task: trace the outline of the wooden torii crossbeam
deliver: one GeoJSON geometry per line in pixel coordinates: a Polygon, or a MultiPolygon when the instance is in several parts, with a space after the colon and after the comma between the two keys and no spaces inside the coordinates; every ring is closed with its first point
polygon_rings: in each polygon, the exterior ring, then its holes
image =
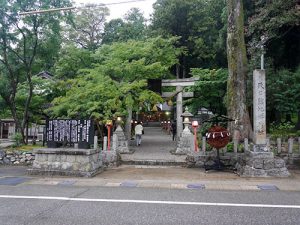
{"type": "Polygon", "coordinates": [[[176,96],[176,107],[177,133],[177,137],[179,137],[183,130],[183,119],[181,116],[183,112],[183,98],[194,97],[194,93],[192,92],[183,92],[183,87],[193,86],[196,83],[194,82],[200,79],[198,78],[186,78],[184,79],[162,80],[162,87],[176,87],[176,91],[174,92],[164,92],[162,93],[162,97],[170,98],[171,97],[176,96]]]}

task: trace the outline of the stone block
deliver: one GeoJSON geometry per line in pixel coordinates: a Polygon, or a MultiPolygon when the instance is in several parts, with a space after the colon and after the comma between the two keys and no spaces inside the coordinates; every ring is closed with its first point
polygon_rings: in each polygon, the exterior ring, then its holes
{"type": "Polygon", "coordinates": [[[55,162],[56,160],[56,155],[52,154],[48,154],[48,158],[47,161],[50,162],[55,162]]]}
{"type": "Polygon", "coordinates": [[[200,168],[204,167],[204,161],[198,161],[195,163],[195,167],[199,167],[200,168]]]}
{"type": "Polygon", "coordinates": [[[264,160],[262,159],[256,159],[252,161],[252,164],[255,169],[263,169],[264,164],[264,160]]]}
{"type": "Polygon", "coordinates": [[[264,160],[263,161],[263,167],[265,170],[269,170],[274,168],[274,159],[266,159],[264,160]]]}
{"type": "Polygon", "coordinates": [[[0,158],[4,158],[5,156],[5,152],[2,150],[0,150],[0,158]]]}
{"type": "Polygon", "coordinates": [[[75,161],[72,165],[72,170],[75,171],[79,171],[81,166],[80,163],[76,162],[75,161]]]}
{"type": "Polygon", "coordinates": [[[92,168],[91,163],[89,163],[82,165],[82,167],[80,169],[80,171],[87,172],[92,170],[92,168]]]}
{"type": "Polygon", "coordinates": [[[61,163],[59,162],[53,162],[51,163],[51,167],[53,170],[57,170],[60,169],[61,165],[61,163]]]}
{"type": "Polygon", "coordinates": [[[267,170],[267,174],[268,176],[279,177],[289,177],[290,175],[290,174],[286,167],[282,168],[276,168],[269,170],[267,170]]]}
{"type": "Polygon", "coordinates": [[[89,150],[77,149],[71,148],[73,149],[38,149],[35,153],[37,157],[34,162],[32,169],[29,169],[29,173],[33,174],[56,175],[79,176],[92,176],[101,171],[102,171],[101,167],[102,163],[99,162],[99,150],[89,150]],[[47,161],[40,161],[43,157],[47,157],[47,161]]]}
{"type": "Polygon", "coordinates": [[[36,154],[35,160],[42,162],[43,161],[44,162],[48,161],[48,154],[36,154]]]}
{"type": "Polygon", "coordinates": [[[261,169],[253,169],[253,176],[256,177],[266,177],[267,176],[267,172],[265,170],[261,169]]]}
{"type": "Polygon", "coordinates": [[[68,162],[72,163],[76,162],[76,155],[67,155],[66,160],[66,162],[68,162]]]}
{"type": "Polygon", "coordinates": [[[89,160],[90,162],[89,157],[81,156],[82,155],[77,155],[76,157],[76,161],[80,163],[80,164],[84,164],[89,162],[89,160]]]}
{"type": "Polygon", "coordinates": [[[39,162],[38,161],[34,161],[33,163],[33,167],[37,169],[41,169],[42,168],[39,162]]]}
{"type": "Polygon", "coordinates": [[[94,162],[98,160],[98,154],[95,154],[89,157],[91,162],[94,162]]]}
{"type": "Polygon", "coordinates": [[[27,159],[24,158],[20,159],[20,163],[24,163],[26,160],[27,159]]]}
{"type": "Polygon", "coordinates": [[[69,162],[62,162],[61,165],[61,169],[64,170],[71,170],[72,168],[72,166],[73,164],[69,162]]]}
{"type": "Polygon", "coordinates": [[[274,167],[277,168],[281,168],[285,167],[285,161],[283,159],[277,158],[275,159],[274,160],[274,167]]]}

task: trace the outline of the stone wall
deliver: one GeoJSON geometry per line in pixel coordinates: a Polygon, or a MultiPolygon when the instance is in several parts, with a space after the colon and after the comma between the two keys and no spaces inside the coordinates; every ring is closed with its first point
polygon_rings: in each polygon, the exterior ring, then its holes
{"type": "Polygon", "coordinates": [[[121,159],[121,158],[120,154],[116,151],[113,150],[109,151],[105,150],[107,151],[103,151],[101,152],[103,165],[106,168],[116,167],[120,165],[121,159]]]}
{"type": "MultiPolygon", "coordinates": [[[[212,150],[214,151],[204,152],[193,152],[188,154],[186,158],[187,167],[192,168],[196,167],[197,168],[204,168],[205,164],[207,166],[212,166],[217,158],[217,154],[216,150],[212,150]]],[[[220,160],[222,164],[229,168],[235,168],[238,159],[242,157],[243,153],[239,153],[235,154],[236,153],[225,152],[227,153],[220,153],[220,160]]]]}
{"type": "Polygon", "coordinates": [[[93,176],[102,171],[102,163],[100,151],[95,149],[85,149],[63,148],[46,148],[42,149],[38,149],[34,151],[35,155],[35,160],[31,169],[27,170],[30,174],[49,175],[55,175],[78,176],[82,176],[89,177],[93,176]]]}
{"type": "Polygon", "coordinates": [[[239,159],[237,165],[236,164],[237,170],[239,175],[247,177],[287,177],[291,175],[288,171],[284,160],[278,157],[274,157],[273,153],[271,152],[258,152],[246,151],[241,159],[239,159]]]}
{"type": "Polygon", "coordinates": [[[0,150],[0,165],[32,165],[35,158],[35,156],[32,152],[16,151],[18,150],[10,151],[0,150]]]}

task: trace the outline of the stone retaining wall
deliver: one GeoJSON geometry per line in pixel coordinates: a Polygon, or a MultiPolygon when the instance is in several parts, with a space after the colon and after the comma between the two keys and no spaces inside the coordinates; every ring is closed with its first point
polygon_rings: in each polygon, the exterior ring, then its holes
{"type": "Polygon", "coordinates": [[[63,148],[46,148],[42,149],[38,149],[34,151],[35,155],[35,160],[31,169],[27,170],[30,174],[49,175],[55,175],[78,176],[82,176],[89,177],[93,176],[102,171],[102,160],[100,159],[101,155],[99,150],[91,149],[85,149],[63,148]]]}
{"type": "Polygon", "coordinates": [[[103,151],[101,152],[103,165],[106,169],[107,168],[116,167],[120,165],[121,161],[121,158],[120,154],[116,151],[113,150],[109,151],[103,151]]]}
{"type": "MultiPolygon", "coordinates": [[[[216,151],[203,152],[199,151],[201,152],[193,152],[188,154],[186,158],[187,167],[192,168],[194,167],[199,168],[204,168],[204,165],[209,166],[213,165],[214,164],[216,159],[217,159],[217,155],[216,151]]],[[[220,160],[225,166],[234,168],[235,167],[238,160],[238,159],[242,157],[243,153],[233,153],[228,152],[224,153],[220,153],[220,160]]]]}
{"type": "Polygon", "coordinates": [[[15,151],[8,151],[0,150],[0,165],[32,165],[35,158],[35,155],[31,152],[26,152],[14,150],[15,151]]]}

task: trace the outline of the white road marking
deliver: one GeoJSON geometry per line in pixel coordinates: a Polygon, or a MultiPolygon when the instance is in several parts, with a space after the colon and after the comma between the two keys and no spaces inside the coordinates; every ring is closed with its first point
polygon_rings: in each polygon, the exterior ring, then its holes
{"type": "Polygon", "coordinates": [[[123,203],[128,203],[149,204],[156,204],[177,205],[183,205],[204,206],[213,206],[234,207],[244,207],[265,208],[285,208],[300,209],[300,205],[282,205],[260,204],[252,204],[230,203],[224,203],[202,202],[192,202],[170,201],[162,201],[140,200],[118,199],[102,199],[80,198],[61,197],[39,196],[25,196],[5,195],[0,195],[0,198],[13,199],[26,199],[47,200],[72,201],[87,202],[102,202],[123,203]]]}

